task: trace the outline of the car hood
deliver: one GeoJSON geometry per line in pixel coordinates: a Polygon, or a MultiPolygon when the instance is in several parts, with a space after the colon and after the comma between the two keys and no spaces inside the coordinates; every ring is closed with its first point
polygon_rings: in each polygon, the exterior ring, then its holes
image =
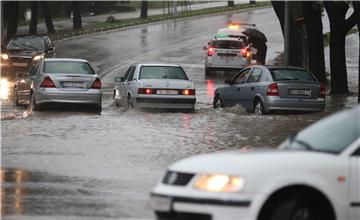
{"type": "Polygon", "coordinates": [[[194,88],[194,86],[193,82],[187,80],[183,80],[165,79],[141,79],[140,82],[141,82],[143,87],[158,88],[172,89],[170,88],[178,89],[190,89],[194,88]]]}
{"type": "Polygon", "coordinates": [[[218,173],[240,175],[259,173],[277,172],[281,170],[285,172],[287,170],[291,171],[304,169],[308,168],[311,169],[314,167],[332,167],[333,165],[337,165],[335,161],[339,156],[334,154],[306,151],[301,151],[279,150],[273,149],[275,150],[256,150],[252,152],[230,152],[206,154],[198,156],[196,156],[181,160],[170,166],[169,169],[174,171],[190,173],[218,173]]]}
{"type": "Polygon", "coordinates": [[[44,51],[40,50],[39,51],[29,50],[8,50],[8,54],[10,58],[14,57],[18,57],[31,58],[37,55],[44,53],[44,51]]]}

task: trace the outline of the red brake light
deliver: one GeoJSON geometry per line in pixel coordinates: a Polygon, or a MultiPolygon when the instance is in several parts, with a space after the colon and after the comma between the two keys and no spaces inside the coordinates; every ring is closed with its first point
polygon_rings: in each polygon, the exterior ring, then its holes
{"type": "Polygon", "coordinates": [[[213,47],[208,47],[208,56],[212,56],[213,54],[213,49],[214,51],[213,47]]]}
{"type": "Polygon", "coordinates": [[[101,89],[101,82],[99,78],[96,78],[91,87],[91,89],[101,89]]]}
{"type": "Polygon", "coordinates": [[[326,89],[324,85],[322,83],[320,86],[320,90],[319,97],[321,98],[325,98],[326,94],[326,89]]]}
{"type": "Polygon", "coordinates": [[[246,49],[242,49],[241,52],[243,57],[247,57],[248,55],[248,53],[246,49]]]}
{"type": "Polygon", "coordinates": [[[154,90],[149,88],[139,88],[138,90],[138,94],[153,94],[154,92],[154,90]]]}
{"type": "Polygon", "coordinates": [[[273,83],[269,85],[267,89],[267,94],[265,95],[270,96],[279,96],[279,91],[277,83],[273,83]]]}
{"type": "Polygon", "coordinates": [[[193,89],[184,89],[186,90],[182,90],[181,94],[184,95],[195,95],[195,90],[193,89]]]}
{"type": "Polygon", "coordinates": [[[53,82],[49,76],[48,76],[44,78],[40,86],[42,88],[55,88],[55,86],[53,82]]]}

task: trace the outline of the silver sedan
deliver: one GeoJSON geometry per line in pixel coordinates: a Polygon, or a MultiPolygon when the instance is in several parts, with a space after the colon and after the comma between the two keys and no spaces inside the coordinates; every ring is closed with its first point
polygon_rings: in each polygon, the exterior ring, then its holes
{"type": "Polygon", "coordinates": [[[216,89],[214,93],[214,100],[213,104],[214,108],[235,106],[240,105],[250,112],[254,112],[257,114],[263,114],[275,110],[310,111],[314,112],[319,111],[323,111],[325,107],[325,99],[326,91],[324,86],[309,72],[303,68],[266,66],[253,65],[244,69],[232,78],[225,81],[229,86],[216,89]]]}
{"type": "Polygon", "coordinates": [[[43,104],[52,103],[75,103],[92,105],[96,111],[101,111],[102,107],[102,101],[101,80],[95,73],[88,61],[81,59],[48,58],[45,58],[32,63],[28,72],[22,77],[16,81],[14,89],[14,101],[15,105],[24,104],[30,104],[33,111],[34,110],[39,110],[43,104]]]}
{"type": "Polygon", "coordinates": [[[193,110],[196,101],[194,84],[188,78],[182,67],[178,65],[168,64],[133,64],[127,71],[123,77],[115,77],[114,98],[116,106],[122,106],[120,105],[131,107],[131,106],[143,108],[160,108],[183,109],[193,110]]]}

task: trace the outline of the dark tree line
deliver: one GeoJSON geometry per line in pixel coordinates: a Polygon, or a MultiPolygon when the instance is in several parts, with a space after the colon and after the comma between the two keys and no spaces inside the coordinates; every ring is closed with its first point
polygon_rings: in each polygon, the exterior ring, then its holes
{"type": "MultiPolygon", "coordinates": [[[[308,62],[309,70],[315,74],[322,83],[327,83],[325,72],[323,28],[322,23],[322,12],[324,8],[328,15],[330,24],[330,60],[331,80],[330,84],[331,94],[349,94],[346,65],[345,40],[347,34],[356,24],[359,28],[360,18],[360,1],[351,1],[354,11],[347,20],[345,16],[350,7],[348,2],[342,1],[325,1],[321,3],[314,1],[305,1],[303,2],[289,2],[290,24],[290,40],[289,44],[290,50],[289,65],[298,66],[303,66],[304,60],[303,51],[301,47],[305,46],[302,42],[305,37],[307,40],[308,62]],[[301,31],[301,24],[303,24],[303,28],[301,31]],[[301,19],[304,22],[300,23],[301,19]]],[[[285,14],[285,2],[272,1],[272,5],[279,20],[284,36],[285,14]]],[[[360,101],[360,91],[357,99],[360,101]]]]}

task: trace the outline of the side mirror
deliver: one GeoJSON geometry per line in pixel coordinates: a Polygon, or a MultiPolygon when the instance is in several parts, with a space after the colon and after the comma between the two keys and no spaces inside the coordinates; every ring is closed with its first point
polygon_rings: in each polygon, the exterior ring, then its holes
{"type": "Polygon", "coordinates": [[[209,47],[206,46],[202,47],[202,50],[207,50],[208,48],[209,47]]]}
{"type": "Polygon", "coordinates": [[[115,77],[115,82],[124,82],[125,81],[123,77],[115,77]]]}
{"type": "Polygon", "coordinates": [[[55,51],[55,47],[50,47],[49,49],[48,47],[48,52],[54,52],[55,51]]]}

